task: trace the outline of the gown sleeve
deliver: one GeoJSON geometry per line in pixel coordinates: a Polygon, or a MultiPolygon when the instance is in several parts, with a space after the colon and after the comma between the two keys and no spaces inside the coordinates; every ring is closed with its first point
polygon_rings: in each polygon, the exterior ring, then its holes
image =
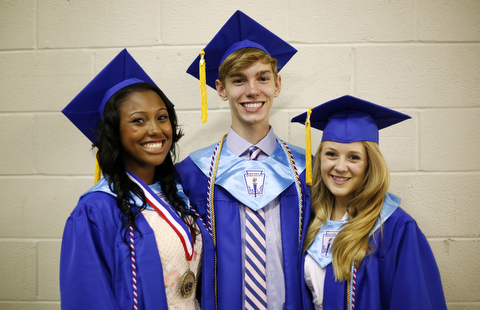
{"type": "Polygon", "coordinates": [[[105,213],[99,207],[112,209],[112,198],[104,196],[97,196],[96,202],[81,200],[66,222],[62,242],[60,264],[60,288],[62,309],[68,310],[73,309],[121,309],[114,295],[114,245],[116,226],[114,220],[109,220],[105,213]]]}
{"type": "MultiPolygon", "coordinates": [[[[393,234],[392,246],[384,258],[384,270],[390,270],[390,272],[383,272],[379,275],[384,278],[382,282],[386,284],[380,286],[380,290],[385,290],[384,294],[391,295],[386,298],[389,302],[388,309],[396,310],[397,309],[425,310],[432,309],[446,309],[446,305],[439,271],[432,251],[426,238],[414,221],[408,221],[402,225],[403,227],[393,234]]],[[[388,234],[388,230],[384,233],[388,234]]]]}

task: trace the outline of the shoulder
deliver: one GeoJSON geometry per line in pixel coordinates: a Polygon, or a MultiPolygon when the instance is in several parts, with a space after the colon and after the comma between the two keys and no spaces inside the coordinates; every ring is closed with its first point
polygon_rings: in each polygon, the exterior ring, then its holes
{"type": "Polygon", "coordinates": [[[400,248],[408,244],[416,244],[426,242],[426,238],[413,217],[400,207],[398,207],[384,223],[382,229],[383,233],[381,235],[382,243],[384,247],[384,251],[387,251],[400,248]]]}
{"type": "Polygon", "coordinates": [[[80,196],[80,200],[81,199],[85,196],[91,193],[98,192],[102,192],[111,196],[116,197],[116,194],[114,193],[110,187],[108,180],[105,178],[101,178],[98,182],[83,194],[80,196]]]}
{"type": "Polygon", "coordinates": [[[388,191],[385,195],[383,204],[382,209],[380,213],[380,219],[384,224],[386,226],[401,226],[407,223],[411,223],[416,225],[415,220],[406,212],[401,208],[401,198],[400,198],[389,192],[388,191]]]}
{"type": "Polygon", "coordinates": [[[219,143],[215,143],[213,144],[208,146],[191,153],[188,157],[192,160],[194,161],[201,158],[211,158],[212,155],[214,151],[218,144],[219,143]]]}
{"type": "Polygon", "coordinates": [[[102,226],[106,223],[110,223],[120,221],[120,211],[117,206],[116,198],[108,193],[101,191],[90,191],[81,196],[78,202],[67,221],[75,223],[87,222],[89,226],[91,224],[97,226],[102,226]]]}
{"type": "Polygon", "coordinates": [[[417,235],[419,230],[416,221],[407,213],[399,206],[383,224],[381,231],[381,237],[383,246],[387,249],[391,248],[393,246],[397,245],[407,238],[407,236],[412,236],[417,235]]]}
{"type": "Polygon", "coordinates": [[[295,156],[305,157],[306,152],[305,149],[284,141],[285,140],[279,139],[277,136],[277,142],[278,140],[281,144],[282,143],[287,146],[287,147],[293,154],[295,156]]]}
{"type": "Polygon", "coordinates": [[[192,161],[191,157],[186,157],[186,158],[179,162],[175,164],[175,168],[177,173],[180,177],[181,180],[183,176],[188,176],[190,177],[193,173],[197,172],[201,172],[200,171],[193,160],[192,161]]]}
{"type": "Polygon", "coordinates": [[[190,177],[192,173],[196,172],[201,173],[210,166],[211,161],[213,153],[217,147],[218,143],[217,143],[196,151],[192,153],[187,157],[180,162],[175,165],[177,171],[180,176],[188,175],[190,177]]]}
{"type": "Polygon", "coordinates": [[[305,153],[305,149],[302,148],[292,144],[288,143],[285,142],[286,145],[293,151],[299,155],[305,156],[306,152],[305,153]]]}
{"type": "Polygon", "coordinates": [[[175,167],[177,171],[184,169],[193,163],[190,157],[188,156],[179,162],[175,163],[175,167]]]}
{"type": "Polygon", "coordinates": [[[116,206],[116,195],[110,188],[108,180],[103,178],[92,187],[83,194],[81,195],[77,206],[74,211],[76,210],[89,209],[103,209],[104,207],[113,205],[116,206]]]}
{"type": "Polygon", "coordinates": [[[296,169],[299,174],[301,174],[305,171],[306,165],[306,158],[305,153],[306,153],[304,149],[291,144],[284,141],[276,137],[277,143],[277,150],[281,147],[284,151],[289,163],[295,166],[296,169]]]}
{"type": "Polygon", "coordinates": [[[176,166],[180,166],[187,165],[191,162],[199,159],[206,158],[211,158],[212,155],[218,143],[216,143],[211,145],[193,152],[189,154],[186,158],[179,163],[176,164],[176,166]]]}
{"type": "Polygon", "coordinates": [[[88,191],[80,197],[78,204],[81,205],[85,205],[94,207],[95,206],[102,205],[106,203],[115,203],[116,205],[116,196],[110,194],[110,193],[102,191],[88,191]]]}
{"type": "Polygon", "coordinates": [[[415,219],[399,206],[392,214],[387,220],[385,223],[385,226],[391,226],[397,228],[395,229],[400,229],[406,225],[411,224],[409,225],[417,226],[415,219]]]}

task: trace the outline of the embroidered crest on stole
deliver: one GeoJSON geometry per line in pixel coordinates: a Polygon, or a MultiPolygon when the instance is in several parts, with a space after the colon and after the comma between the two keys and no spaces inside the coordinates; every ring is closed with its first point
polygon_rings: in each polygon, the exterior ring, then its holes
{"type": "Polygon", "coordinates": [[[323,233],[322,240],[321,253],[325,256],[327,256],[332,250],[331,246],[335,238],[339,232],[338,230],[328,230],[323,233]]]}
{"type": "Polygon", "coordinates": [[[266,176],[264,170],[245,170],[244,177],[245,184],[247,192],[247,194],[255,197],[255,198],[259,195],[263,195],[264,191],[265,182],[266,176]]]}

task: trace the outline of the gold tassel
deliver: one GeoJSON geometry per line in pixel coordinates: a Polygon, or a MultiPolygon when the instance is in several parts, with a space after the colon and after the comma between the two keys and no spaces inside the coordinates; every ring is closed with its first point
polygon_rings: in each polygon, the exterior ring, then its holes
{"type": "Polygon", "coordinates": [[[312,168],[311,147],[311,125],[310,116],[312,112],[312,108],[310,108],[307,112],[307,117],[305,125],[305,129],[306,149],[306,181],[307,185],[311,186],[312,184],[312,168]]]}
{"type": "Polygon", "coordinates": [[[206,124],[207,120],[207,104],[206,83],[206,64],[204,56],[205,54],[203,48],[200,54],[201,56],[199,63],[199,78],[200,82],[201,102],[201,122],[206,124]]]}
{"type": "MultiPolygon", "coordinates": [[[[97,156],[95,156],[95,163],[94,178],[94,182],[95,184],[101,179],[102,175],[101,176],[101,171],[97,158],[97,156]]],[[[98,151],[97,149],[97,153],[98,155],[98,151]]]]}

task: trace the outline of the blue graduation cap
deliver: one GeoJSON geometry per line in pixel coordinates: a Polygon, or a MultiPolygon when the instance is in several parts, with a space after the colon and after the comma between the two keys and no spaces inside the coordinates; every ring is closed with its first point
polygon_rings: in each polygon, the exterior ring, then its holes
{"type": "MultiPolygon", "coordinates": [[[[310,121],[312,127],[323,131],[322,141],[328,140],[343,143],[349,143],[359,141],[366,141],[379,142],[379,130],[390,126],[410,118],[410,116],[352,96],[347,95],[319,105],[311,110],[310,121]]],[[[305,124],[307,118],[307,111],[293,118],[291,122],[297,122],[305,124]]]]}
{"type": "Polygon", "coordinates": [[[331,141],[343,143],[348,143],[360,141],[366,141],[379,142],[379,130],[390,126],[410,118],[410,116],[352,96],[348,95],[329,101],[307,111],[293,118],[291,121],[301,123],[306,125],[306,139],[307,167],[306,172],[307,184],[311,185],[311,151],[310,126],[323,131],[322,141],[331,141]]]}
{"type": "Polygon", "coordinates": [[[201,84],[202,100],[202,114],[205,113],[205,116],[202,115],[202,121],[206,123],[206,91],[205,84],[216,90],[215,82],[219,74],[219,67],[228,56],[235,51],[244,48],[251,47],[261,49],[277,60],[278,72],[286,64],[297,51],[296,49],[251,18],[242,12],[237,10],[230,18],[202,51],[202,52],[194,61],[187,70],[188,73],[200,80],[201,84]]]}
{"type": "Polygon", "coordinates": [[[61,112],[94,144],[97,139],[96,131],[101,120],[106,101],[119,90],[130,85],[138,83],[147,82],[156,85],[152,80],[128,52],[124,49],[65,107],[61,112]]]}

